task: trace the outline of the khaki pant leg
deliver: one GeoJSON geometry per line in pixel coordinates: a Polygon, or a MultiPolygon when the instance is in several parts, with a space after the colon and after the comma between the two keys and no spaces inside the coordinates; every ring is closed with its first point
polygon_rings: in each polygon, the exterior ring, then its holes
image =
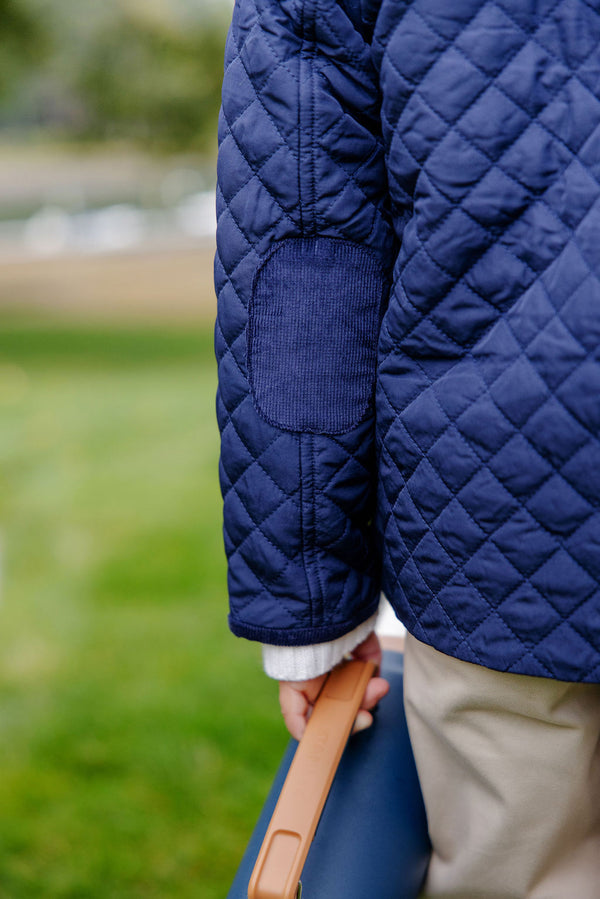
{"type": "Polygon", "coordinates": [[[600,685],[584,685],[497,672],[447,656],[407,635],[405,655],[405,699],[407,719],[426,806],[433,850],[424,896],[452,899],[600,899],[600,685]]]}

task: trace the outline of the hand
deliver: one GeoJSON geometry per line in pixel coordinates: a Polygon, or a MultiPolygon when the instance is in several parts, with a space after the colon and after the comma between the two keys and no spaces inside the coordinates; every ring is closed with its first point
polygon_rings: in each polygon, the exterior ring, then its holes
{"type": "MultiPolygon", "coordinates": [[[[327,673],[313,679],[302,681],[279,681],[279,697],[282,714],[289,732],[296,740],[300,740],[304,732],[314,704],[327,677],[327,673]]],[[[367,728],[372,724],[373,718],[371,711],[389,690],[389,682],[378,676],[374,676],[368,683],[354,726],[353,733],[367,728]]],[[[379,640],[374,632],[351,652],[352,658],[365,661],[374,661],[379,671],[382,655],[379,640]]]]}

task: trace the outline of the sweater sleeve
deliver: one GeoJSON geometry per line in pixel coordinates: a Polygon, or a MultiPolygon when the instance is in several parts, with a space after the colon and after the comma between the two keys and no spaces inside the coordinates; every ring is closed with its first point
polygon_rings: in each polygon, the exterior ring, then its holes
{"type": "Polygon", "coordinates": [[[369,23],[362,20],[359,0],[237,0],[227,41],[219,134],[215,279],[218,298],[216,349],[219,365],[217,408],[221,437],[220,479],[224,501],[224,533],[227,556],[231,630],[240,636],[279,646],[303,646],[336,640],[367,621],[376,611],[379,595],[378,565],[371,524],[374,501],[374,390],[378,333],[389,287],[389,264],[394,255],[394,237],[389,225],[385,171],[379,121],[379,90],[369,42],[369,23]]]}
{"type": "Polygon", "coordinates": [[[328,672],[338,664],[374,631],[377,619],[377,613],[349,633],[333,641],[305,646],[288,646],[282,647],[263,643],[263,668],[267,675],[278,680],[295,681],[307,680],[328,672]]]}

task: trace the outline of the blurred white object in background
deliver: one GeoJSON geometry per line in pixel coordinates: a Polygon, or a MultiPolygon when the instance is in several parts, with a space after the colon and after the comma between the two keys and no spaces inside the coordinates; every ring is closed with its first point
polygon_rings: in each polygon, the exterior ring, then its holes
{"type": "Polygon", "coordinates": [[[406,629],[403,624],[399,621],[387,599],[382,594],[379,610],[379,614],[377,622],[376,631],[379,636],[390,636],[398,637],[406,635],[406,629]]]}
{"type": "Polygon", "coordinates": [[[213,241],[216,229],[215,193],[211,190],[198,192],[184,199],[171,209],[144,209],[129,203],[116,204],[102,208],[73,213],[54,205],[43,206],[23,222],[15,221],[0,222],[0,262],[25,256],[47,258],[69,255],[92,255],[118,253],[136,250],[152,250],[158,247],[190,247],[197,241],[213,241]]]}
{"type": "Polygon", "coordinates": [[[128,250],[138,246],[143,242],[146,231],[146,223],[144,213],[139,209],[130,204],[117,204],[105,208],[77,214],[73,218],[75,231],[74,240],[75,248],[81,251],[98,253],[128,250]]]}
{"type": "Polygon", "coordinates": [[[22,237],[25,248],[34,255],[47,257],[70,252],[107,253],[131,249],[140,245],[144,240],[146,229],[144,212],[129,204],[117,204],[101,209],[71,214],[58,207],[47,206],[34,213],[24,225],[22,237]]]}
{"type": "Polygon", "coordinates": [[[216,228],[215,191],[201,191],[190,196],[178,204],[175,210],[175,215],[178,226],[182,232],[194,237],[210,237],[214,235],[216,228]]]}
{"type": "Polygon", "coordinates": [[[205,180],[203,173],[196,168],[179,166],[168,171],[160,183],[159,193],[163,204],[167,208],[172,207],[201,190],[205,180]]]}
{"type": "Polygon", "coordinates": [[[23,226],[22,237],[23,244],[32,254],[40,256],[53,256],[66,251],[69,247],[72,237],[72,217],[60,207],[54,206],[45,206],[32,215],[23,226]]]}

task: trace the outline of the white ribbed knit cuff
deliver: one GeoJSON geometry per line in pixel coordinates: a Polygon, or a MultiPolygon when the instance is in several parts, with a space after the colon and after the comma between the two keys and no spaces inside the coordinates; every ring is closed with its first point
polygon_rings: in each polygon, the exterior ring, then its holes
{"type": "Polygon", "coordinates": [[[318,676],[330,670],[341,661],[344,656],[365,640],[375,628],[377,613],[347,634],[333,641],[314,645],[285,647],[263,644],[263,668],[267,675],[278,680],[307,680],[318,676]]]}

